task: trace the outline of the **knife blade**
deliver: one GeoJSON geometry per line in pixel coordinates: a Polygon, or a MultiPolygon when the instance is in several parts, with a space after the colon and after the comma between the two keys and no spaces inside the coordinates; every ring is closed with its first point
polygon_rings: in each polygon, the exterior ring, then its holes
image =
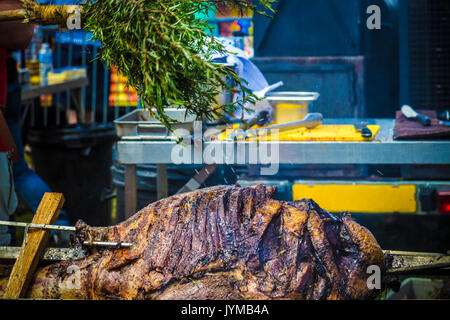
{"type": "Polygon", "coordinates": [[[430,126],[431,124],[431,120],[428,116],[421,114],[417,113],[413,108],[408,105],[403,105],[401,109],[402,112],[404,116],[410,120],[415,120],[419,121],[425,126],[430,126]]]}

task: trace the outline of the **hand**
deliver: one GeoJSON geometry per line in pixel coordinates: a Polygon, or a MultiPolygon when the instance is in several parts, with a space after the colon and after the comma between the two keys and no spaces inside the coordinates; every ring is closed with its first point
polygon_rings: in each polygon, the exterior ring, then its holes
{"type": "Polygon", "coordinates": [[[18,163],[20,159],[20,156],[16,147],[15,146],[11,148],[7,151],[7,158],[11,160],[14,163],[18,163]]]}

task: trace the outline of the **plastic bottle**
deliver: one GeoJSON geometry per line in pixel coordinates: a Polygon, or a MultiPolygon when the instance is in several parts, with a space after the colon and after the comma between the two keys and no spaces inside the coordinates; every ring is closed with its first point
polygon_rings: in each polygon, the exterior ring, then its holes
{"type": "Polygon", "coordinates": [[[53,55],[48,43],[42,43],[41,47],[39,51],[39,61],[40,71],[41,81],[41,85],[47,85],[48,83],[48,78],[47,76],[49,72],[53,71],[53,55]]]}

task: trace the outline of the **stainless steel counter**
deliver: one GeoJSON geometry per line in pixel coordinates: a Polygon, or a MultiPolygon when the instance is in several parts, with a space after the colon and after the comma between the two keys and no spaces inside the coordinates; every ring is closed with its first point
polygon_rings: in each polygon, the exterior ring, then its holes
{"type": "MultiPolygon", "coordinates": [[[[355,142],[347,141],[341,142],[329,141],[293,142],[286,141],[274,142],[259,142],[258,147],[265,147],[269,149],[276,143],[279,147],[279,163],[284,164],[450,164],[450,140],[430,141],[423,140],[417,141],[397,141],[393,139],[394,120],[388,119],[371,119],[370,124],[380,124],[380,131],[373,141],[363,142],[355,142]]],[[[143,137],[127,137],[118,142],[118,160],[124,164],[143,164],[147,163],[160,164],[173,164],[172,149],[178,145],[175,141],[157,141],[147,140],[143,137]]],[[[224,157],[216,163],[221,164],[243,164],[238,158],[244,152],[248,161],[249,149],[256,143],[242,142],[228,142],[208,141],[203,143],[202,150],[213,147],[223,149],[224,157]]],[[[324,123],[354,123],[355,119],[327,119],[324,123]]],[[[191,148],[191,159],[194,159],[194,148],[191,148]]],[[[206,160],[196,163],[212,164],[206,160]]]]}
{"type": "MultiPolygon", "coordinates": [[[[366,119],[367,123],[380,125],[380,131],[373,141],[355,142],[318,141],[302,142],[259,142],[258,144],[249,142],[231,142],[205,141],[198,149],[190,148],[187,154],[187,159],[193,163],[209,165],[214,164],[255,164],[250,155],[263,149],[268,150],[278,150],[278,163],[283,164],[430,164],[441,165],[450,164],[450,140],[429,141],[425,140],[411,141],[399,141],[393,140],[394,119],[366,119]],[[210,161],[202,156],[204,151],[212,148],[223,151],[223,156],[210,161]]],[[[174,141],[156,141],[137,136],[135,137],[123,137],[118,143],[118,160],[125,165],[125,192],[126,196],[125,203],[127,217],[135,213],[136,205],[136,164],[159,164],[161,174],[157,177],[162,180],[164,176],[164,166],[175,162],[172,153],[176,147],[178,151],[182,147],[174,141]]],[[[326,119],[323,124],[352,124],[363,120],[353,119],[326,119]]],[[[264,164],[258,156],[257,163],[264,164]]],[[[160,185],[168,185],[161,182],[160,185]]]]}

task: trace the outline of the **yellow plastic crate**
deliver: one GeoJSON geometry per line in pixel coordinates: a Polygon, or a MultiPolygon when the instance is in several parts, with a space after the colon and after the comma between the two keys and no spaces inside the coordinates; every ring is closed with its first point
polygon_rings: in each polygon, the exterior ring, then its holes
{"type": "Polygon", "coordinates": [[[417,211],[416,190],[416,185],[399,185],[397,186],[385,184],[317,184],[313,185],[305,184],[295,184],[293,187],[293,196],[294,200],[300,200],[306,198],[312,199],[319,204],[324,209],[331,212],[340,212],[345,211],[367,213],[414,213],[417,211]]]}
{"type": "MultiPolygon", "coordinates": [[[[293,129],[279,132],[278,137],[273,137],[269,135],[259,137],[260,140],[266,140],[271,141],[275,140],[280,141],[370,141],[374,140],[380,129],[380,125],[368,125],[368,127],[372,132],[372,138],[363,138],[360,131],[359,133],[353,125],[321,125],[313,129],[301,128],[293,129]]],[[[219,136],[219,140],[223,141],[231,137],[229,136],[233,131],[233,130],[239,127],[239,124],[235,124],[225,132],[224,132],[219,136]]],[[[250,138],[247,140],[255,140],[255,138],[250,138]]],[[[260,127],[255,126],[255,129],[260,127]]]]}

